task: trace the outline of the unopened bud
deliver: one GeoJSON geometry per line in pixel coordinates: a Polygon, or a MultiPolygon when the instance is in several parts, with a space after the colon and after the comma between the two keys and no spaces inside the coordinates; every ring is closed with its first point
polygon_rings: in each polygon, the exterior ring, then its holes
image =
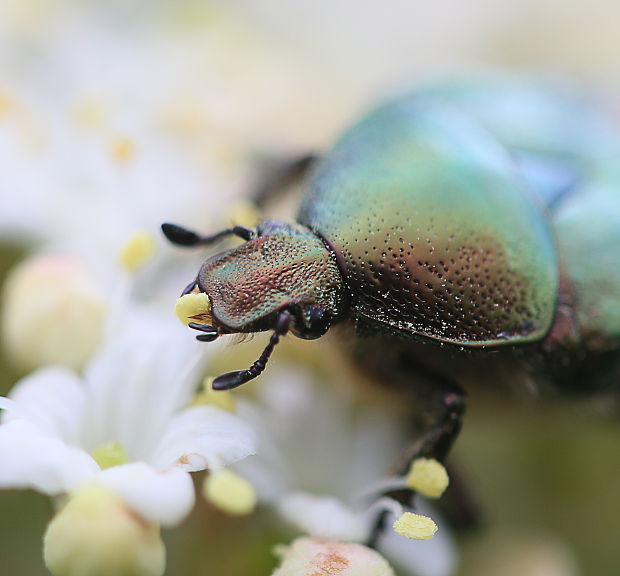
{"type": "Polygon", "coordinates": [[[107,576],[111,574],[138,576],[161,576],[165,569],[165,547],[161,538],[159,526],[148,523],[129,510],[117,496],[102,486],[92,485],[74,494],[48,525],[44,538],[44,561],[54,576],[107,576]]]}
{"type": "Polygon", "coordinates": [[[306,538],[299,538],[290,545],[279,550],[282,560],[280,567],[273,572],[272,576],[314,576],[319,574],[345,576],[394,576],[394,572],[387,562],[378,552],[360,544],[327,540],[321,540],[306,538]]]}
{"type": "Polygon", "coordinates": [[[95,282],[83,264],[77,259],[65,256],[39,255],[25,260],[10,273],[3,295],[2,330],[7,355],[21,370],[31,370],[46,364],[62,364],[75,369],[81,369],[100,342],[106,307],[96,288],[95,282]]]}

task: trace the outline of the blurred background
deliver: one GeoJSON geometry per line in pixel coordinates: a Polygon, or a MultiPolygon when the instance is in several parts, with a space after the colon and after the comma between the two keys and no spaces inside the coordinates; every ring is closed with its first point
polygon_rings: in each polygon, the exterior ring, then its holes
{"type": "MultiPolygon", "coordinates": [[[[226,224],[235,205],[248,193],[264,160],[325,149],[343,129],[369,107],[388,96],[434,78],[497,70],[530,76],[567,77],[615,104],[620,94],[619,2],[611,0],[506,0],[445,0],[305,2],[298,0],[163,1],[3,0],[0,4],[0,263],[3,281],[11,267],[32,250],[68,250],[94,260],[102,287],[111,280],[105,268],[131,230],[147,228],[155,233],[162,220],[179,221],[206,231],[226,224]]],[[[618,537],[620,533],[620,422],[592,401],[534,399],[525,393],[508,396],[491,382],[472,387],[464,430],[455,448],[454,459],[480,500],[486,520],[475,532],[455,533],[461,552],[459,575],[601,576],[616,573],[620,564],[618,537]]],[[[169,574],[268,575],[273,565],[272,545],[291,536],[264,510],[247,519],[230,519],[201,504],[181,528],[167,533],[169,574]]],[[[46,574],[41,558],[41,535],[53,509],[48,499],[35,493],[0,493],[0,553],[4,574],[46,574]]],[[[24,371],[4,355],[0,367],[0,392],[5,394],[24,371]]],[[[171,305],[190,275],[161,278],[160,298],[171,305]]],[[[245,344],[243,355],[253,359],[264,341],[245,344]]],[[[322,352],[319,344],[305,344],[312,364],[322,352]]]]}

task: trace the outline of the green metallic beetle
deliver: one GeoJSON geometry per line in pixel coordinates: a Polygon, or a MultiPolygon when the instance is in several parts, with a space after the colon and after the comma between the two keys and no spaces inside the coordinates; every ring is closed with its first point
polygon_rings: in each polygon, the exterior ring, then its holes
{"type": "MultiPolygon", "coordinates": [[[[512,79],[499,78],[483,81],[446,83],[422,89],[382,106],[348,131],[329,153],[312,165],[295,224],[268,219],[254,230],[237,226],[206,237],[172,224],[163,224],[164,234],[175,243],[188,246],[207,245],[228,234],[240,236],[246,243],[208,259],[186,291],[206,292],[211,302],[210,322],[190,324],[205,342],[224,334],[275,330],[267,347],[251,368],[216,377],[214,389],[234,388],[260,374],[280,337],[289,331],[306,340],[322,336],[333,324],[352,318],[360,334],[377,336],[391,342],[437,342],[452,350],[530,347],[558,366],[557,378],[592,359],[613,358],[606,376],[619,375],[620,321],[620,171],[616,167],[620,143],[613,120],[571,92],[537,89],[512,79]]],[[[460,427],[465,398],[458,387],[444,381],[442,386],[445,414],[417,449],[417,454],[444,457],[460,427]]]]}

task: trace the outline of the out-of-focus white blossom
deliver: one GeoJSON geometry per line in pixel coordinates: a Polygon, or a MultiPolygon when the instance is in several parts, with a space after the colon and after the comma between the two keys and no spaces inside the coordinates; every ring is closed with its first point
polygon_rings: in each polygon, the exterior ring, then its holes
{"type": "Polygon", "coordinates": [[[108,488],[139,516],[149,522],[173,525],[181,521],[194,505],[194,488],[189,473],[207,468],[217,470],[255,452],[256,442],[253,431],[237,416],[212,405],[189,405],[194,395],[200,369],[196,348],[187,340],[185,332],[175,321],[158,323],[150,317],[135,316],[125,332],[116,333],[87,366],[83,378],[65,367],[42,368],[18,382],[8,398],[0,397],[0,406],[4,411],[0,428],[0,488],[32,488],[51,495],[75,491],[87,484],[96,483],[108,488]]]}
{"type": "Polygon", "coordinates": [[[43,550],[45,563],[54,576],[107,576],[111,574],[143,576],[161,576],[165,571],[166,553],[158,525],[145,521],[128,508],[124,502],[110,489],[97,485],[91,485],[83,488],[71,495],[67,502],[50,522],[45,533],[43,550]]]}
{"type": "Polygon", "coordinates": [[[276,569],[272,576],[314,576],[319,574],[345,576],[394,576],[394,572],[386,560],[376,551],[357,543],[343,542],[305,538],[299,538],[288,547],[281,550],[282,561],[280,567],[276,569]]]}
{"type": "Polygon", "coordinates": [[[52,363],[64,364],[75,369],[81,369],[101,341],[107,306],[103,295],[89,269],[77,257],[44,254],[30,257],[19,264],[10,274],[5,284],[2,302],[2,337],[8,359],[24,371],[52,363]]]}
{"type": "MultiPolygon", "coordinates": [[[[258,493],[259,501],[272,506],[290,523],[303,533],[315,538],[342,541],[366,542],[371,536],[379,515],[386,512],[385,527],[377,537],[377,549],[402,570],[403,575],[446,576],[454,572],[456,561],[456,551],[448,530],[440,530],[432,540],[425,542],[411,541],[390,529],[392,524],[406,511],[395,501],[382,495],[393,489],[407,488],[406,477],[392,478],[387,475],[411,439],[406,432],[406,425],[394,411],[378,402],[366,406],[341,388],[325,388],[305,377],[300,370],[289,367],[284,374],[273,369],[257,389],[258,403],[237,396],[238,413],[259,431],[261,449],[259,454],[236,465],[234,469],[250,480],[258,493]]],[[[429,513],[423,501],[418,504],[420,513],[429,513]]]]}

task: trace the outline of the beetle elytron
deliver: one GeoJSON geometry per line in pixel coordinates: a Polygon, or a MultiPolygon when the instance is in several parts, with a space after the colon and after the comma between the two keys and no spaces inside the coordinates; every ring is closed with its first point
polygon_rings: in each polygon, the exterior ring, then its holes
{"type": "MultiPolygon", "coordinates": [[[[206,237],[172,224],[163,224],[163,231],[172,242],[182,245],[207,245],[228,234],[242,237],[244,244],[208,259],[186,291],[206,292],[211,302],[210,322],[190,324],[205,342],[224,334],[275,330],[267,347],[251,368],[218,376],[212,385],[218,389],[233,388],[259,375],[279,338],[288,331],[306,340],[320,337],[335,323],[352,318],[360,333],[387,334],[386,338],[435,341],[462,348],[490,349],[534,345],[552,361],[573,367],[590,359],[617,359],[620,337],[620,171],[616,167],[620,145],[611,119],[572,93],[556,93],[503,78],[440,85],[422,89],[377,109],[347,132],[327,155],[316,162],[305,182],[304,195],[295,224],[270,219],[253,229],[238,226],[206,237]]],[[[463,409],[458,392],[446,394],[447,414],[425,452],[444,456],[451,441],[438,448],[438,438],[457,434],[463,409]]],[[[618,362],[606,362],[608,381],[618,374],[618,362]]]]}

